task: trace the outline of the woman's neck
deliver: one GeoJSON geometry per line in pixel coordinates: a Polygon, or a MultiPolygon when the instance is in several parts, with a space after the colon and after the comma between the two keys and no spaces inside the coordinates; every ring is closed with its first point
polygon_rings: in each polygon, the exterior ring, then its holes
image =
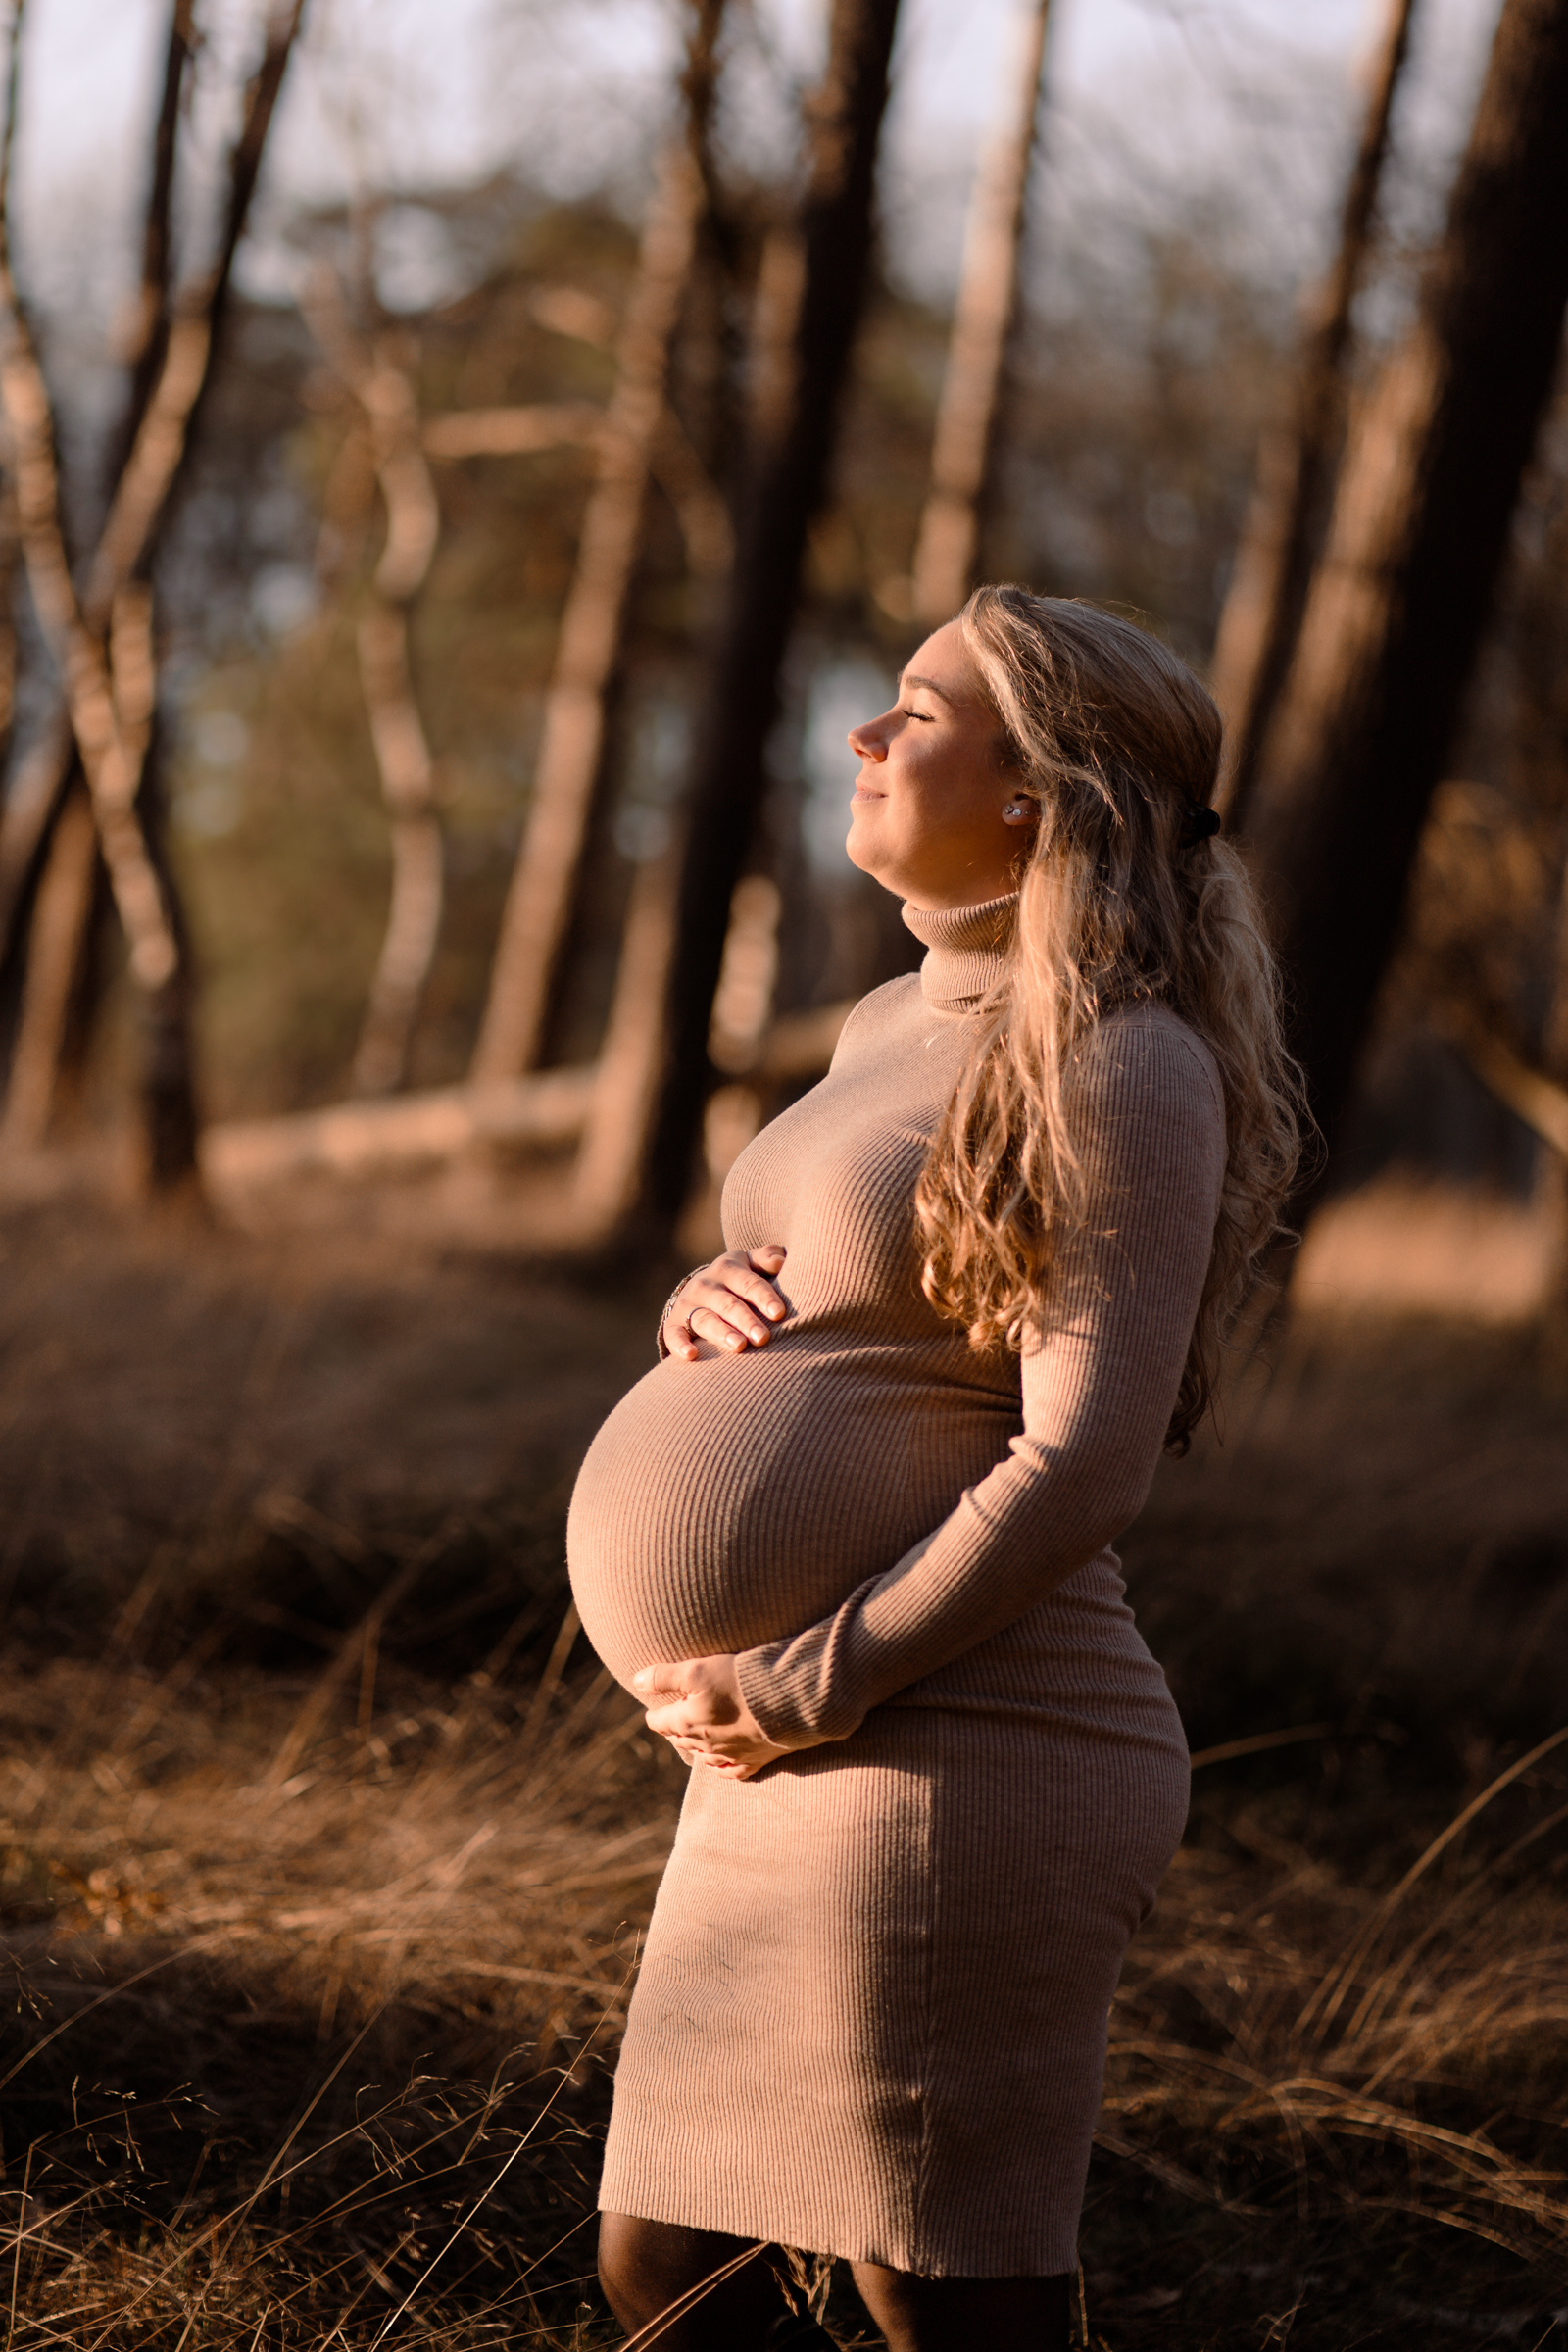
{"type": "Polygon", "coordinates": [[[966,1013],[995,990],[1003,978],[1016,915],[1017,893],[1010,893],[973,906],[927,910],[906,904],[902,910],[905,924],[928,949],[919,973],[922,993],[932,1008],[947,1013],[966,1013]]]}

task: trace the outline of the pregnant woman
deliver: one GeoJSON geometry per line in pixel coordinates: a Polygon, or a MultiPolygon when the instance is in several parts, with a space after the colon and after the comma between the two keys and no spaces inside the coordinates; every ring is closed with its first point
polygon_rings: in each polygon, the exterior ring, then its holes
{"type": "Polygon", "coordinates": [[[1184,1829],[1187,1745],[1162,1675],[1137,1633],[1110,1545],[1144,1501],[1162,1445],[1181,1450],[1207,1407],[1223,1334],[1295,1168],[1294,1083],[1280,1045],[1275,979],[1245,872],[1211,815],[1221,723],[1202,687],[1148,633],[1089,606],[987,587],[913,656],[896,708],[858,729],[850,858],[902,899],[925,962],[856,1006],[824,1082],[767,1126],[734,1165],[723,1195],[724,1255],[684,1282],[664,1311],[659,1363],[604,1424],[579,1474],[568,1538],[574,1592],[591,1642],[693,1769],[628,2019],[602,2182],[601,2278],[620,2324],[669,2352],[735,2352],[830,2339],[781,2312],[780,2247],[845,2258],[892,2352],[1066,2347],[1069,2282],[1117,1971],[1184,1829]]]}

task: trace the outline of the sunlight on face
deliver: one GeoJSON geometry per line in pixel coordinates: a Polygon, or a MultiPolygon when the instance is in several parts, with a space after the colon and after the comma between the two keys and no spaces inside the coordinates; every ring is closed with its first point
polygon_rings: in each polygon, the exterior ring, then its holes
{"type": "Polygon", "coordinates": [[[936,909],[975,905],[1016,887],[1015,863],[1028,839],[1034,805],[1019,796],[1017,777],[1004,764],[1002,729],[985,697],[958,623],[951,621],[928,638],[912,657],[901,679],[901,698],[892,710],[851,730],[847,741],[862,761],[853,797],[847,850],[851,860],[888,889],[919,908],[936,909]]]}

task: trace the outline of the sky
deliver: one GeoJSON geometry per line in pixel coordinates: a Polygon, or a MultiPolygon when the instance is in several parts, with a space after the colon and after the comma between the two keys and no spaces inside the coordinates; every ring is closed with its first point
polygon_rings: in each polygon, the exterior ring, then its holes
{"type": "MultiPolygon", "coordinates": [[[[666,104],[680,18],[673,0],[312,0],[304,45],[285,86],[257,230],[240,277],[255,293],[282,292],[278,229],[292,207],[339,198],[365,182],[408,190],[472,180],[511,163],[564,196],[618,175],[630,205],[666,104]]],[[[1298,221],[1306,243],[1326,232],[1356,76],[1388,0],[1054,0],[1048,58],[1044,182],[1102,203],[1164,204],[1184,184],[1241,187],[1264,236],[1287,240],[1298,221]]],[[[17,242],[23,272],[91,312],[110,306],[125,253],[111,224],[133,221],[169,0],[28,0],[17,166],[17,242]]],[[[940,295],[956,270],[966,181],[994,104],[1013,0],[904,0],[883,182],[893,267],[917,292],[940,295]]],[[[1404,142],[1436,172],[1459,132],[1498,0],[1420,0],[1404,142]]],[[[751,0],[752,48],[808,82],[821,54],[824,0],[751,0]]],[[[262,0],[207,0],[210,52],[203,86],[229,88],[262,0]]],[[[750,154],[786,137],[778,79],[737,75],[732,132],[750,154]]],[[[225,106],[203,98],[197,109],[198,150],[216,158],[228,122],[225,106]]]]}

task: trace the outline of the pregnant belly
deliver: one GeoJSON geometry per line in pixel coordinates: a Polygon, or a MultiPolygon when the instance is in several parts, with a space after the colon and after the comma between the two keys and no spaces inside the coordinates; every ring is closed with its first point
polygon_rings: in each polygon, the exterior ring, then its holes
{"type": "Polygon", "coordinates": [[[572,1498],[566,1542],[572,1586],[585,1630],[603,1661],[624,1684],[642,1664],[738,1650],[788,1636],[820,1619],[940,1523],[964,1491],[1004,1456],[1019,1421],[1012,1398],[947,1383],[910,1380],[907,1365],[774,1343],[766,1351],[735,1359],[662,1363],[632,1389],[602,1427],[583,1463],[572,1498]]]}

